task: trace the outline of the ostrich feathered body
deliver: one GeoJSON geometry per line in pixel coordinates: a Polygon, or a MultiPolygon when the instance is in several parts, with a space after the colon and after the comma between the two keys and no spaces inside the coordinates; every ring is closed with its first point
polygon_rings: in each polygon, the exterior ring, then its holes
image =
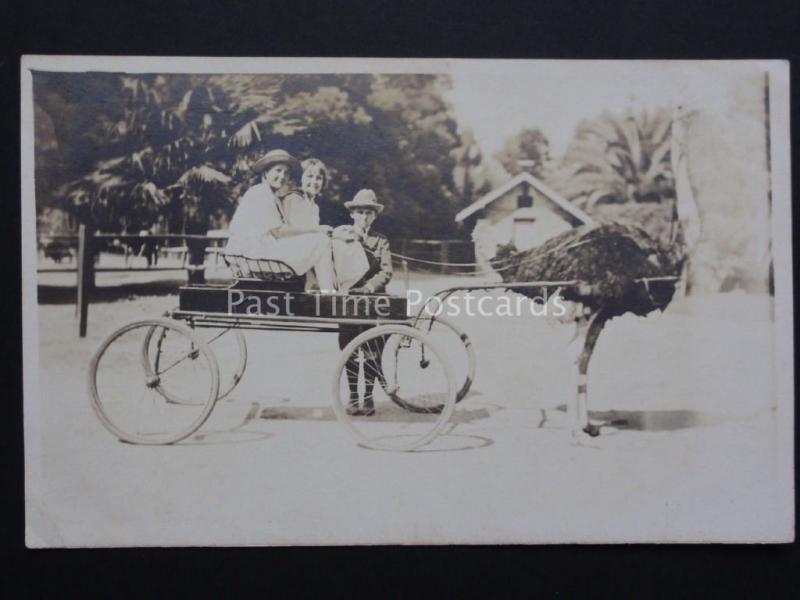
{"type": "MultiPolygon", "coordinates": [[[[653,281],[645,285],[638,279],[679,275],[683,264],[681,244],[665,250],[641,228],[617,223],[578,227],[553,237],[540,246],[519,252],[511,245],[501,247],[493,261],[505,282],[520,282],[577,280],[580,285],[566,287],[560,291],[563,299],[580,302],[594,311],[602,310],[608,318],[629,312],[643,316],[655,310],[663,310],[672,299],[675,289],[675,281],[653,281]]],[[[534,288],[514,288],[510,289],[533,298],[541,295],[542,290],[534,288]]]]}

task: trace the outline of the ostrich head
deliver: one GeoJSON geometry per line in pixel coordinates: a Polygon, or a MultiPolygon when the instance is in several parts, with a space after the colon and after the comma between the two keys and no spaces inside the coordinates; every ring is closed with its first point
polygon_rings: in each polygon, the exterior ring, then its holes
{"type": "Polygon", "coordinates": [[[516,262],[515,258],[517,258],[522,254],[512,242],[502,244],[497,244],[494,257],[489,262],[491,267],[499,272],[503,280],[513,280],[517,269],[512,266],[516,262]]]}
{"type": "Polygon", "coordinates": [[[492,268],[497,270],[501,275],[501,277],[504,281],[513,280],[516,270],[513,265],[515,257],[519,256],[520,252],[513,243],[496,244],[495,256],[489,262],[492,268]]]}
{"type": "Polygon", "coordinates": [[[507,243],[505,244],[497,244],[496,249],[495,256],[491,259],[491,263],[496,264],[503,263],[518,254],[519,252],[513,243],[507,243]]]}

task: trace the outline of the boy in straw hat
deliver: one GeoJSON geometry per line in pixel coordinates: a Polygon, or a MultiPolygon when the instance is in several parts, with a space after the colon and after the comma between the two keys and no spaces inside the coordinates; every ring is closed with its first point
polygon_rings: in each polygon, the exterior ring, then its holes
{"type": "MultiPolygon", "coordinates": [[[[393,273],[389,240],[381,234],[371,231],[371,226],[384,207],[377,200],[374,191],[367,189],[361,189],[352,200],[344,204],[353,219],[353,225],[337,228],[337,231],[353,233],[366,256],[368,265],[366,272],[350,287],[350,293],[363,294],[384,293],[393,273]]],[[[383,349],[383,342],[379,339],[372,355],[365,357],[369,364],[364,366],[365,389],[363,406],[359,407],[358,382],[359,365],[355,356],[351,356],[347,364],[348,384],[350,391],[349,403],[346,409],[348,414],[372,416],[375,412],[372,394],[376,376],[380,371],[380,355],[383,349]]],[[[339,325],[339,345],[342,350],[355,337],[371,326],[339,325]]],[[[338,259],[335,251],[334,262],[338,259]]]]}

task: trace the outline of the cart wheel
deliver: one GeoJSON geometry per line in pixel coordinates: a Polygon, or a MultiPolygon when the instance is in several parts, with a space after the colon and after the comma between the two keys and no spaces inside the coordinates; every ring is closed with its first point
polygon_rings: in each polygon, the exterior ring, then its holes
{"type": "Polygon", "coordinates": [[[367,330],[351,341],[341,353],[334,376],[333,387],[333,408],[338,418],[360,445],[376,449],[404,451],[414,450],[430,442],[448,423],[455,405],[456,386],[452,368],[439,346],[420,330],[403,325],[384,325],[367,330]],[[404,404],[421,405],[437,405],[442,408],[437,412],[411,412],[402,408],[404,404]],[[428,364],[423,368],[418,360],[423,346],[428,364]]]}
{"type": "Polygon", "coordinates": [[[127,324],[111,334],[101,345],[91,360],[89,372],[89,390],[92,407],[103,425],[120,440],[140,444],[167,444],[179,441],[189,436],[202,426],[213,409],[219,390],[219,369],[215,358],[207,343],[185,325],[168,319],[148,319],[127,324]],[[163,333],[171,342],[163,346],[157,369],[154,355],[156,343],[147,343],[147,337],[153,335],[153,331],[163,333]],[[166,389],[181,390],[181,395],[187,402],[176,403],[167,401],[166,389]]]}
{"type": "MultiPolygon", "coordinates": [[[[216,400],[221,400],[229,395],[242,379],[247,363],[247,347],[245,337],[241,330],[229,328],[204,328],[193,329],[194,333],[206,342],[212,350],[220,368],[220,391],[216,400]]],[[[146,335],[142,350],[150,359],[152,374],[158,372],[163,356],[169,354],[169,346],[173,343],[183,343],[182,335],[154,325],[146,335]]],[[[181,404],[195,404],[203,401],[196,398],[186,398],[180,389],[169,389],[165,383],[159,389],[167,400],[181,404]]]]}
{"type": "MultiPolygon", "coordinates": [[[[456,382],[461,382],[456,395],[456,402],[460,402],[468,393],[474,380],[476,367],[475,350],[468,336],[454,325],[450,320],[440,316],[426,315],[419,315],[413,323],[415,328],[423,332],[446,353],[452,364],[456,382]]],[[[399,397],[391,396],[398,405],[409,411],[419,413],[440,413],[444,406],[441,402],[432,402],[428,399],[421,398],[406,400],[399,397]]],[[[427,348],[423,346],[419,348],[419,359],[420,367],[424,369],[428,363],[427,348]]]]}

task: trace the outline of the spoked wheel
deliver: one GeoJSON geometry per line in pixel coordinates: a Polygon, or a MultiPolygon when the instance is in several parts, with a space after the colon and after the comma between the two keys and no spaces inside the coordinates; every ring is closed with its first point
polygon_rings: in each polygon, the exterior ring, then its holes
{"type": "Polygon", "coordinates": [[[370,329],[353,339],[343,350],[336,368],[333,385],[334,412],[359,444],[376,449],[402,451],[414,450],[430,442],[447,424],[452,414],[456,396],[456,386],[451,365],[440,348],[424,333],[414,328],[402,325],[386,325],[370,329]],[[412,412],[402,407],[406,405],[441,405],[439,412],[412,412]],[[420,365],[419,357],[422,346],[425,350],[427,363],[423,369],[420,365]]]}
{"type": "MultiPolygon", "coordinates": [[[[475,350],[468,336],[449,320],[440,316],[426,315],[420,315],[413,321],[415,328],[421,331],[444,352],[451,362],[458,387],[455,401],[460,402],[468,393],[475,376],[476,363],[475,350]]],[[[430,398],[416,398],[404,399],[400,397],[390,396],[399,406],[409,411],[417,413],[440,413],[445,405],[430,398]]],[[[429,362],[427,348],[422,344],[418,349],[419,353],[418,359],[421,369],[425,369],[429,362]]]]}
{"type": "Polygon", "coordinates": [[[110,335],[101,345],[91,360],[89,372],[89,389],[92,406],[103,425],[120,440],[140,444],[167,444],[179,441],[189,436],[202,426],[213,409],[219,390],[219,369],[215,358],[207,343],[185,325],[168,319],[148,319],[127,324],[110,335]],[[147,338],[158,334],[169,340],[169,344],[161,344],[159,360],[155,360],[156,344],[147,338]],[[166,390],[179,390],[183,402],[170,401],[166,390]]]}
{"type": "MultiPolygon", "coordinates": [[[[220,370],[220,388],[217,400],[221,400],[229,395],[241,380],[247,364],[247,351],[246,340],[241,330],[229,328],[203,328],[193,330],[196,335],[205,341],[213,352],[220,370]]],[[[165,357],[171,353],[170,345],[174,343],[184,344],[182,335],[158,326],[153,326],[145,337],[142,350],[151,360],[149,364],[153,374],[158,373],[165,357]]],[[[160,391],[168,401],[181,404],[196,404],[199,399],[186,397],[183,389],[173,389],[169,387],[168,382],[164,382],[160,391]]]]}

